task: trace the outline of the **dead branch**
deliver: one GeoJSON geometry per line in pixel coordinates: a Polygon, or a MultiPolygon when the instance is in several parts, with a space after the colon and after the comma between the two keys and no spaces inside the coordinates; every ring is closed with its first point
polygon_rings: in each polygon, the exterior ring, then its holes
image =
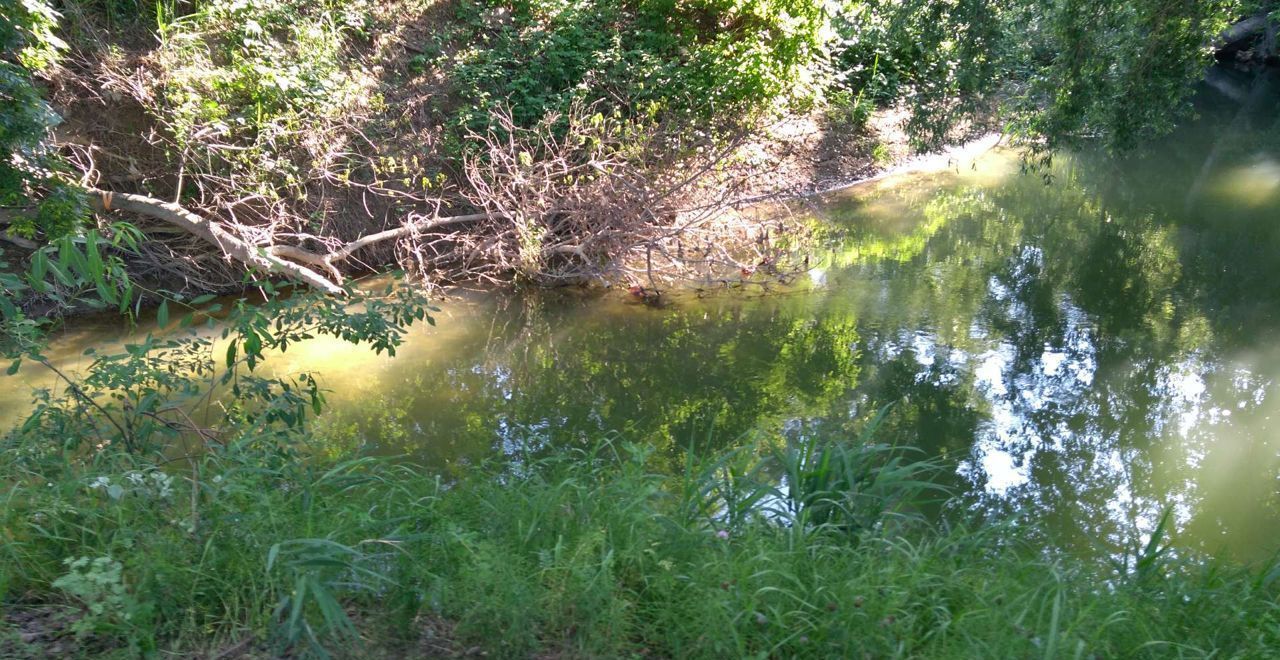
{"type": "Polygon", "coordinates": [[[479,213],[439,218],[423,218],[406,223],[400,227],[365,236],[347,243],[339,248],[323,254],[293,246],[272,246],[268,251],[275,256],[329,269],[337,281],[341,281],[341,273],[334,264],[348,259],[359,249],[387,241],[400,239],[416,233],[427,233],[442,227],[481,220],[499,218],[495,213],[479,213]]]}
{"type": "MultiPolygon", "coordinates": [[[[487,133],[471,135],[463,162],[444,161],[432,149],[439,141],[390,131],[385,116],[371,116],[364,106],[303,124],[273,123],[268,131],[241,135],[219,126],[185,127],[186,137],[178,141],[179,127],[165,123],[164,113],[150,113],[154,126],[142,136],[109,122],[81,137],[84,146],[62,143],[98,210],[128,210],[159,222],[147,258],[130,260],[130,269],[206,291],[236,285],[240,264],[284,276],[338,296],[349,273],[398,262],[430,282],[632,283],[727,282],[742,273],[777,270],[779,251],[760,233],[757,220],[732,211],[748,186],[734,159],[747,134],[691,137],[687,126],[638,123],[581,105],[530,126],[518,125],[504,108],[493,111],[487,133]],[[286,180],[253,166],[242,152],[263,149],[299,175],[286,180]],[[114,182],[142,194],[108,193],[103,182],[114,182]],[[478,212],[445,216],[441,208],[471,209],[478,212]],[[180,194],[183,206],[163,200],[180,194]]],[[[154,60],[119,61],[85,56],[80,65],[87,73],[83,92],[96,94],[93,105],[109,105],[104,89],[141,109],[152,108],[162,73],[154,60]]]]}
{"type": "Polygon", "coordinates": [[[0,231],[0,240],[2,240],[24,249],[34,251],[40,247],[33,241],[12,234],[8,232],[0,231]]]}
{"type": "Polygon", "coordinates": [[[141,195],[126,193],[115,193],[94,188],[86,190],[91,205],[98,213],[105,213],[115,210],[130,212],[166,222],[179,227],[215,246],[226,256],[236,260],[249,267],[280,274],[332,295],[343,296],[345,292],[342,287],[309,268],[274,256],[267,250],[250,245],[225,230],[217,222],[212,222],[173,203],[141,195]]]}

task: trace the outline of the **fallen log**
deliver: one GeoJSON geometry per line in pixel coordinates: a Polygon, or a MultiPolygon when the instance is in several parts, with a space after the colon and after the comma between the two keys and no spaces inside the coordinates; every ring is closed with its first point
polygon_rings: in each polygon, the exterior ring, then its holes
{"type": "Polygon", "coordinates": [[[216,222],[203,217],[174,203],[137,194],[118,193],[92,188],[86,190],[91,206],[96,212],[105,213],[118,210],[134,213],[168,223],[217,247],[223,255],[252,268],[281,275],[336,296],[344,296],[343,277],[336,264],[349,258],[358,250],[379,243],[458,224],[501,217],[490,212],[446,217],[424,217],[397,227],[358,238],[324,254],[290,245],[256,246],[242,240],[216,222]],[[323,267],[331,276],[326,276],[307,266],[323,267]]]}
{"type": "Polygon", "coordinates": [[[217,247],[225,257],[234,259],[251,268],[283,275],[335,296],[345,296],[345,291],[340,285],[309,268],[280,258],[270,253],[270,250],[251,245],[235,236],[216,223],[173,203],[137,194],[119,193],[90,188],[86,192],[91,206],[97,213],[106,213],[117,210],[134,213],[174,225],[217,247]]]}
{"type": "Polygon", "coordinates": [[[1228,50],[1240,46],[1242,42],[1256,37],[1263,34],[1267,26],[1268,18],[1266,14],[1261,14],[1239,21],[1226,29],[1214,40],[1213,47],[1218,51],[1228,50]]]}

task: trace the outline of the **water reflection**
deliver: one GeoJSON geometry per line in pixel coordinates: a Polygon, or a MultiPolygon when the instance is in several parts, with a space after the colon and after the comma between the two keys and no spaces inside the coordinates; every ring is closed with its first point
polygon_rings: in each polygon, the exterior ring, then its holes
{"type": "MultiPolygon", "coordinates": [[[[1201,107],[1205,120],[1123,161],[1090,154],[1056,162],[1052,185],[1020,174],[1016,156],[1000,151],[935,174],[918,174],[824,200],[815,212],[827,220],[830,247],[815,264],[808,289],[761,297],[678,298],[668,309],[653,309],[614,295],[489,296],[447,304],[436,329],[425,329],[391,361],[334,343],[313,342],[291,349],[275,368],[319,371],[330,388],[334,409],[319,422],[326,451],[397,453],[443,468],[500,453],[517,456],[556,444],[587,443],[609,432],[654,444],[673,470],[690,442],[728,444],[751,432],[782,442],[803,437],[853,435],[882,405],[898,402],[882,428],[884,439],[918,446],[956,466],[949,484],[963,495],[955,512],[1020,513],[1046,521],[1058,543],[1082,552],[1110,551],[1152,528],[1166,507],[1172,509],[1184,544],[1256,558],[1277,550],[1279,459],[1274,439],[1280,349],[1273,340],[1280,320],[1280,213],[1273,125],[1232,120],[1238,109],[1201,107]]],[[[63,342],[69,356],[87,339],[63,342]]]]}

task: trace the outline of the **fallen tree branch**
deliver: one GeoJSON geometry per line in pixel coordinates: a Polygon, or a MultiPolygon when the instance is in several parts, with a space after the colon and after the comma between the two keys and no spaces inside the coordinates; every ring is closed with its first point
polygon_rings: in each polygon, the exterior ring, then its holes
{"type": "Polygon", "coordinates": [[[337,281],[341,281],[341,275],[335,264],[348,258],[358,250],[375,244],[404,237],[416,233],[421,233],[451,225],[501,217],[499,214],[487,213],[472,214],[439,218],[423,218],[403,224],[399,227],[361,237],[327,253],[320,253],[293,246],[274,246],[269,249],[270,254],[289,260],[326,268],[333,274],[337,281]]]}
{"type": "Polygon", "coordinates": [[[12,234],[8,232],[4,232],[0,231],[0,239],[27,250],[35,250],[40,247],[35,242],[12,234]]]}
{"type": "Polygon", "coordinates": [[[175,225],[219,248],[225,256],[236,260],[249,267],[280,274],[335,296],[344,296],[345,292],[341,286],[320,274],[304,266],[274,256],[269,249],[262,249],[245,242],[224,229],[218,224],[200,216],[176,204],[141,195],[126,193],[115,193],[89,187],[86,191],[92,208],[101,214],[116,210],[131,212],[175,225]]]}

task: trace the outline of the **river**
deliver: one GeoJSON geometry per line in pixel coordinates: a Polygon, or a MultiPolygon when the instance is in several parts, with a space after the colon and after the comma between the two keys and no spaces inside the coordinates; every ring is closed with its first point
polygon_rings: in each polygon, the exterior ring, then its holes
{"type": "MultiPolygon", "coordinates": [[[[690,443],[728,445],[752,436],[784,441],[810,436],[852,437],[875,410],[894,402],[879,439],[918,447],[948,464],[946,484],[958,494],[943,516],[1023,514],[1045,521],[1060,543],[1083,552],[1114,549],[1151,531],[1163,510],[1172,509],[1178,544],[1245,559],[1269,556],[1280,548],[1280,257],[1280,111],[1275,96],[1241,107],[1206,90],[1198,104],[1200,119],[1122,159],[1088,152],[1056,158],[1048,177],[1022,171],[1017,154],[1005,149],[826,195],[806,209],[821,221],[826,238],[803,282],[783,290],[678,295],[658,309],[620,292],[466,295],[443,304],[436,327],[418,327],[394,360],[322,339],[291,348],[273,368],[319,372],[333,408],[317,422],[318,451],[338,455],[360,452],[402,456],[444,470],[491,456],[590,442],[606,434],[655,445],[675,465],[690,443]]],[[[126,340],[114,324],[82,321],[60,334],[49,354],[71,368],[84,347],[126,340]]],[[[27,369],[0,384],[0,416],[11,420],[27,406],[29,388],[52,384],[42,373],[27,369]]]]}

